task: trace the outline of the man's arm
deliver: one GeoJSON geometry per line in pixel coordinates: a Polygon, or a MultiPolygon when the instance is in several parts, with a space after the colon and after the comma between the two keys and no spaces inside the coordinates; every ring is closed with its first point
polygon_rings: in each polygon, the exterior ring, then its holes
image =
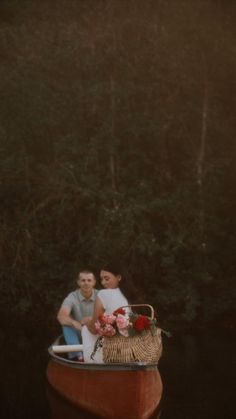
{"type": "Polygon", "coordinates": [[[71,313],[71,309],[70,307],[62,306],[59,310],[57,315],[57,319],[59,323],[63,326],[69,326],[73,327],[78,330],[81,330],[82,326],[82,324],[78,321],[72,318],[70,314],[71,313]]]}

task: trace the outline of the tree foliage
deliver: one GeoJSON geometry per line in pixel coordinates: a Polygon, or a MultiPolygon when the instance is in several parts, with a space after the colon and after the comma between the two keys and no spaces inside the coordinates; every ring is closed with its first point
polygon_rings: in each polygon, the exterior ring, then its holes
{"type": "Polygon", "coordinates": [[[81,266],[89,265],[99,269],[100,259],[117,257],[132,276],[144,298],[159,308],[162,321],[205,322],[220,318],[233,311],[233,284],[235,273],[235,237],[233,232],[234,204],[234,152],[235,117],[234,113],[235,29],[233,18],[234,2],[152,1],[84,1],[31,2],[33,1],[1,1],[0,52],[3,57],[1,69],[0,133],[1,179],[0,221],[1,225],[0,256],[3,280],[0,286],[2,295],[14,308],[14,313],[41,315],[45,308],[54,311],[67,290],[71,289],[73,277],[81,266]]]}

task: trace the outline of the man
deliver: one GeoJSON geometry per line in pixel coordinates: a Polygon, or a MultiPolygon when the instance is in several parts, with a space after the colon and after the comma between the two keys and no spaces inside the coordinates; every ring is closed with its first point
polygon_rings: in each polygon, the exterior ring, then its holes
{"type": "MultiPolygon", "coordinates": [[[[62,326],[64,338],[68,345],[78,344],[82,343],[81,332],[82,326],[87,324],[90,321],[93,314],[94,304],[98,290],[94,289],[96,282],[95,274],[88,270],[84,270],[79,272],[77,280],[78,289],[72,292],[64,299],[57,315],[57,319],[62,326]]],[[[69,359],[83,362],[83,353],[81,352],[68,353],[69,359]]]]}

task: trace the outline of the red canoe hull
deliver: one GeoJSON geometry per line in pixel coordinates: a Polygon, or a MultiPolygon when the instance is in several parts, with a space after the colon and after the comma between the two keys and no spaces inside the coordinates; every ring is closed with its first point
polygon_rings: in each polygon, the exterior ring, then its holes
{"type": "Polygon", "coordinates": [[[85,364],[60,362],[55,358],[50,359],[47,369],[47,379],[51,386],[64,398],[75,406],[102,418],[111,419],[146,419],[150,418],[159,405],[162,393],[162,381],[157,366],[137,366],[137,368],[126,368],[124,364],[118,367],[113,366],[106,367],[106,364],[98,366],[89,364],[85,364]]]}

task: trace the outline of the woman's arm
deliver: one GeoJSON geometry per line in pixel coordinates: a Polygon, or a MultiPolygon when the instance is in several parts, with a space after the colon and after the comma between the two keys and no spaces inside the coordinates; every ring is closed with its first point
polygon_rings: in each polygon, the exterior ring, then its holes
{"type": "Polygon", "coordinates": [[[92,334],[97,334],[97,332],[95,328],[95,322],[98,320],[99,316],[103,315],[105,311],[105,310],[101,301],[99,297],[97,297],[95,303],[93,316],[91,322],[87,324],[87,326],[89,330],[92,334]]]}

